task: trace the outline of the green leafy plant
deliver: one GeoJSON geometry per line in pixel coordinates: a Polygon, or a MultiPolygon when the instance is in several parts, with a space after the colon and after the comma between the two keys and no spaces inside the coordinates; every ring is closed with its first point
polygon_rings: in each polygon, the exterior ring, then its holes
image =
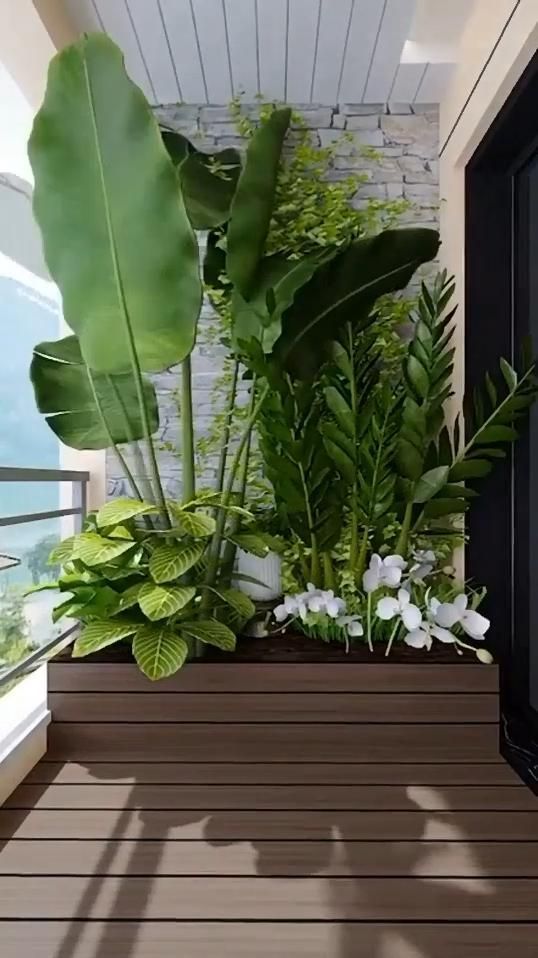
{"type": "MultiPolygon", "coordinates": [[[[350,324],[357,330],[367,327],[377,298],[404,288],[418,266],[436,256],[438,233],[426,229],[386,230],[375,237],[349,238],[294,258],[273,251],[271,240],[285,138],[292,117],[288,108],[275,109],[253,134],[242,162],[229,153],[205,158],[181,136],[165,130],[164,141],[144,96],[127,77],[119,49],[104,35],[88,35],[63,51],[51,63],[45,101],[36,118],[28,149],[35,176],[35,210],[50,271],[63,295],[65,318],[74,335],[36,348],[31,371],[38,407],[61,440],[78,448],[116,448],[135,498],[105,505],[81,534],[55,551],[52,561],[64,563],[59,587],[71,594],[55,613],[77,615],[85,627],[75,652],[83,655],[128,638],[140,667],[152,678],[172,673],[204,641],[231,649],[233,636],[224,619],[231,608],[237,631],[247,611],[247,603],[231,587],[236,546],[264,555],[271,546],[255,527],[244,503],[253,431],[273,390],[300,409],[299,394],[318,376],[336,332],[350,324]],[[223,437],[217,489],[205,498],[196,492],[190,355],[196,339],[202,294],[194,227],[210,226],[204,273],[211,276],[215,300],[229,317],[229,349],[235,363],[248,369],[249,396],[242,431],[232,452],[227,435],[223,437]],[[154,440],[157,418],[155,394],[148,376],[178,363],[181,367],[182,503],[166,500],[154,440]],[[142,440],[150,463],[142,490],[118,447],[127,440],[143,460],[142,440]]],[[[317,512],[312,521],[325,523],[320,484],[326,481],[322,449],[307,493],[317,512]]],[[[313,438],[298,448],[298,433],[291,451],[305,474],[314,451],[313,438]]],[[[237,402],[233,393],[228,407],[230,422],[237,402]]]]}
{"type": "MultiPolygon", "coordinates": [[[[499,377],[486,376],[484,386],[465,405],[465,439],[459,415],[452,426],[446,419],[446,402],[452,396],[454,283],[443,271],[429,288],[424,283],[412,319],[412,335],[399,368],[392,366],[387,373],[376,333],[377,307],[370,310],[358,324],[344,324],[325,353],[325,360],[309,390],[305,410],[287,403],[287,444],[283,442],[282,418],[275,414],[282,393],[275,387],[269,397],[261,448],[280,512],[297,539],[297,548],[291,552],[291,581],[303,586],[307,581],[346,596],[352,612],[362,602],[363,578],[372,554],[395,555],[407,564],[415,550],[433,550],[437,561],[446,557],[463,533],[461,519],[476,492],[475,483],[489,474],[495,462],[506,455],[506,447],[518,437],[515,425],[534,400],[538,386],[532,363],[526,365],[521,375],[502,358],[499,377]],[[323,561],[304,562],[305,550],[316,558],[316,549],[312,550],[312,527],[288,520],[297,504],[297,485],[290,482],[292,460],[297,469],[303,447],[307,446],[311,462],[318,462],[323,448],[325,521],[335,532],[323,561]],[[310,433],[309,424],[314,417],[315,429],[310,433]],[[277,452],[286,447],[280,460],[277,452]]],[[[306,487],[319,481],[315,470],[304,469],[306,487]]],[[[288,385],[290,393],[305,385],[290,375],[288,385]]],[[[301,377],[301,366],[292,371],[301,377]]]]}

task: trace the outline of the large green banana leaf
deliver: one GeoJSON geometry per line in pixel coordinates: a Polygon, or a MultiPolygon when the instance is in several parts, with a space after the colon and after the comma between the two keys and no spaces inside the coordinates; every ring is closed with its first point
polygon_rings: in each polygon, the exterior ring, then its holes
{"type": "MultiPolygon", "coordinates": [[[[135,382],[130,374],[91,374],[83,360],[77,338],[71,335],[59,341],[42,343],[35,347],[30,372],[39,411],[45,415],[48,425],[63,443],[77,449],[104,449],[115,443],[121,443],[144,438],[144,428],[141,420],[135,382]]],[[[143,388],[151,432],[155,432],[159,423],[156,395],[151,383],[145,379],[143,388]]]]}
{"type": "Polygon", "coordinates": [[[142,370],[160,370],[184,359],[192,350],[201,303],[201,293],[196,240],[184,206],[176,174],[147,101],[125,72],[121,51],[104,34],[92,34],[65,48],[51,61],[44,104],[37,114],[29,144],[29,154],[35,177],[34,212],[42,233],[47,264],[62,293],[65,319],[79,339],[82,353],[89,367],[97,372],[120,373],[132,368],[135,351],[142,370]]]}
{"type": "Polygon", "coordinates": [[[284,312],[291,304],[298,289],[309,280],[324,258],[319,254],[313,254],[298,260],[290,260],[278,255],[263,258],[260,263],[250,300],[246,301],[236,289],[232,296],[232,339],[235,345],[240,347],[241,341],[253,338],[260,342],[264,351],[269,354],[281,333],[281,319],[284,312]]]}
{"type": "Polygon", "coordinates": [[[178,169],[184,203],[192,226],[197,230],[208,230],[223,224],[228,220],[241,168],[241,157],[237,150],[228,148],[213,154],[201,152],[187,139],[175,131],[162,129],[162,138],[172,160],[178,169]]]}
{"type": "Polygon", "coordinates": [[[290,123],[291,110],[287,108],[274,111],[270,117],[254,134],[248,146],[245,164],[240,176],[233,201],[228,229],[227,254],[227,271],[231,281],[244,299],[248,300],[252,294],[258,268],[264,252],[274,205],[274,200],[283,141],[290,123]]]}
{"type": "Polygon", "coordinates": [[[435,258],[439,245],[438,231],[422,228],[385,230],[375,237],[356,240],[343,251],[317,269],[310,280],[298,290],[291,305],[282,316],[282,332],[274,346],[273,357],[277,365],[298,379],[307,379],[314,376],[325,357],[326,342],[333,340],[342,324],[349,321],[358,324],[366,320],[376,300],[382,295],[404,288],[420,265],[435,258]]]}

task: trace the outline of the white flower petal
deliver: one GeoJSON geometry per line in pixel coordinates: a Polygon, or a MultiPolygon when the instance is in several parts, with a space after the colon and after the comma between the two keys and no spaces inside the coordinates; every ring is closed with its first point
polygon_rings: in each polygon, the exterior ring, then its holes
{"type": "Polygon", "coordinates": [[[364,635],[364,630],[362,625],[359,621],[355,620],[348,624],[347,628],[347,632],[350,637],[358,637],[364,635]]]}
{"type": "Polygon", "coordinates": [[[402,611],[410,602],[411,598],[410,594],[407,590],[402,588],[398,592],[397,596],[399,605],[402,611]]]}
{"type": "Polygon", "coordinates": [[[329,617],[333,618],[337,618],[341,611],[338,599],[333,598],[328,600],[325,604],[326,612],[329,617]]]}
{"type": "Polygon", "coordinates": [[[305,621],[307,617],[308,611],[306,604],[302,602],[301,601],[298,605],[298,613],[302,621],[305,621]]]}
{"type": "Polygon", "coordinates": [[[387,621],[393,618],[400,610],[399,603],[395,598],[389,597],[383,597],[378,601],[376,611],[377,616],[381,619],[387,621]]]}
{"type": "Polygon", "coordinates": [[[492,664],[494,660],[492,655],[487,649],[483,648],[478,648],[475,653],[478,660],[484,664],[492,664]]]}
{"type": "Polygon", "coordinates": [[[379,554],[374,553],[371,557],[369,567],[371,570],[380,569],[383,563],[383,562],[379,554]]]}
{"type": "Polygon", "coordinates": [[[490,626],[490,621],[485,617],[473,610],[470,610],[465,612],[461,619],[461,623],[464,630],[469,636],[477,640],[483,638],[490,626]]]}
{"type": "Polygon", "coordinates": [[[402,574],[402,570],[398,567],[394,566],[389,566],[384,568],[381,574],[381,582],[391,588],[396,588],[400,583],[402,574]]]}
{"type": "Polygon", "coordinates": [[[437,608],[434,614],[436,623],[441,627],[451,629],[460,619],[460,614],[454,603],[440,603],[437,608]]]}
{"type": "Polygon", "coordinates": [[[307,598],[306,603],[309,610],[316,613],[323,610],[324,604],[322,597],[320,595],[312,594],[312,597],[307,598]]]}
{"type": "Polygon", "coordinates": [[[434,625],[431,628],[431,634],[441,642],[445,644],[451,644],[455,642],[455,636],[447,629],[434,625]]]}
{"type": "Polygon", "coordinates": [[[440,605],[441,604],[437,598],[433,597],[429,599],[428,607],[429,605],[429,611],[434,615],[435,615],[440,605]]]}
{"type": "Polygon", "coordinates": [[[390,555],[383,560],[383,564],[387,567],[395,567],[404,570],[407,566],[407,562],[399,555],[390,555]]]}
{"type": "Polygon", "coordinates": [[[313,583],[309,582],[307,584],[307,591],[308,593],[312,593],[318,591],[313,583]]]}
{"type": "Polygon", "coordinates": [[[280,604],[273,609],[273,615],[276,621],[280,623],[284,621],[288,618],[290,614],[285,604],[280,604]]]}
{"type": "Polygon", "coordinates": [[[412,632],[420,627],[422,620],[421,612],[417,606],[413,604],[409,604],[403,609],[401,614],[403,623],[408,630],[412,632]]]}
{"type": "Polygon", "coordinates": [[[468,597],[463,593],[455,597],[453,604],[456,608],[460,616],[464,613],[467,608],[468,602],[468,597]]]}
{"type": "Polygon", "coordinates": [[[379,576],[378,571],[370,568],[370,569],[364,572],[363,579],[363,588],[366,593],[371,593],[375,591],[379,586],[379,576]]]}
{"type": "Polygon", "coordinates": [[[430,649],[431,647],[431,639],[428,633],[421,629],[417,629],[405,635],[404,641],[408,646],[419,649],[425,648],[430,649]]]}

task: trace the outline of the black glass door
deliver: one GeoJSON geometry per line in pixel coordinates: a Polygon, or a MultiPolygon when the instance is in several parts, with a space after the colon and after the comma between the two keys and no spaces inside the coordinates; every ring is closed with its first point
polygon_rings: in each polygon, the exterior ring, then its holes
{"type": "MultiPolygon", "coordinates": [[[[466,392],[483,383],[485,373],[498,367],[499,356],[504,356],[518,369],[525,346],[538,358],[538,114],[538,53],[533,59],[466,168],[465,331],[466,355],[465,368],[466,392]]],[[[521,427],[521,438],[507,458],[482,487],[482,495],[473,502],[468,521],[469,542],[466,551],[466,574],[488,588],[484,612],[492,620],[491,639],[500,666],[502,715],[500,750],[522,776],[538,793],[538,404],[521,427]]]]}

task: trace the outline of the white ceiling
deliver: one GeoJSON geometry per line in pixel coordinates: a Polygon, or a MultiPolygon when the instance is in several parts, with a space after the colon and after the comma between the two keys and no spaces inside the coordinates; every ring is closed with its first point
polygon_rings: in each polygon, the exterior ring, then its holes
{"type": "Polygon", "coordinates": [[[124,51],[127,68],[152,103],[174,102],[223,104],[242,91],[247,100],[259,95],[299,103],[333,104],[337,102],[439,102],[452,69],[454,37],[460,31],[471,0],[274,0],[63,0],[76,31],[105,30],[124,51]],[[442,13],[442,36],[435,33],[434,7],[442,13]]]}

